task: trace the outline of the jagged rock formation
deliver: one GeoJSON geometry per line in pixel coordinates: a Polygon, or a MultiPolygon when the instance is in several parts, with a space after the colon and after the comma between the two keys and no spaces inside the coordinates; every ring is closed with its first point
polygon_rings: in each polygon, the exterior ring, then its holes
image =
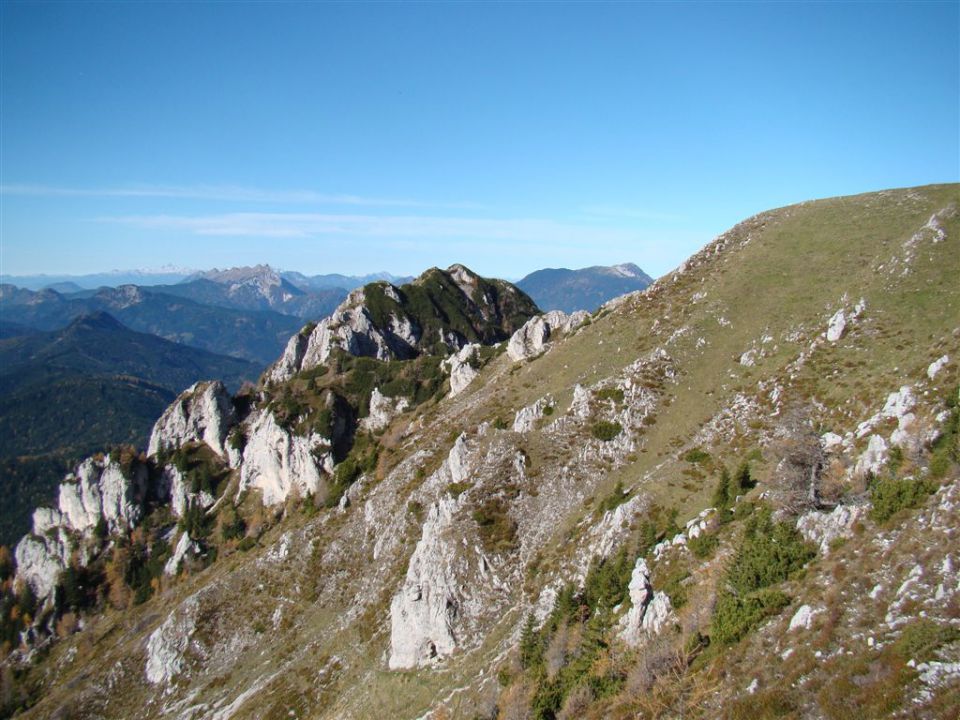
{"type": "Polygon", "coordinates": [[[172,405],[167,408],[153,427],[148,446],[148,455],[155,455],[162,450],[171,450],[192,442],[202,442],[223,459],[228,459],[227,436],[237,420],[231,397],[222,382],[198,382],[182,393],[172,405]]]}
{"type": "Polygon", "coordinates": [[[644,558],[639,558],[633,570],[628,588],[631,609],[621,618],[619,636],[629,646],[638,647],[646,636],[659,634],[670,616],[672,609],[669,597],[663,593],[654,591],[651,584],[651,573],[644,558]]]}
{"type": "Polygon", "coordinates": [[[198,607],[197,598],[190,598],[178,608],[172,611],[162,625],[150,635],[146,646],[147,658],[145,668],[145,675],[148,682],[157,685],[168,685],[183,669],[184,659],[190,640],[196,629],[196,614],[198,607]]]}
{"type": "Polygon", "coordinates": [[[126,468],[110,458],[91,458],[84,461],[61,483],[57,508],[39,508],[34,514],[32,532],[23,538],[16,547],[17,577],[29,584],[39,602],[50,601],[60,573],[70,562],[77,547],[77,561],[82,567],[100,546],[106,533],[129,529],[141,519],[147,492],[147,469],[138,463],[126,468]]]}
{"type": "Polygon", "coordinates": [[[538,421],[542,419],[545,415],[547,408],[553,408],[554,402],[552,396],[546,396],[539,399],[533,404],[518,411],[515,417],[512,428],[514,432],[526,432],[535,428],[538,421]]]}
{"type": "Polygon", "coordinates": [[[410,560],[404,585],[391,601],[391,646],[388,664],[391,669],[410,668],[425,665],[451,654],[456,646],[454,627],[460,604],[458,589],[449,569],[450,564],[456,561],[456,545],[452,545],[443,537],[454,521],[455,501],[451,498],[443,498],[431,507],[422,529],[422,535],[410,560]]]}
{"type": "Polygon", "coordinates": [[[380,430],[386,427],[396,415],[404,411],[410,405],[406,397],[391,398],[382,394],[378,388],[374,388],[369,401],[369,415],[361,421],[361,426],[365,429],[372,431],[380,430]]]}
{"type": "Polygon", "coordinates": [[[280,382],[294,374],[326,363],[335,351],[384,360],[411,358],[423,353],[444,354],[456,353],[469,343],[491,344],[504,340],[538,310],[533,302],[515,287],[506,282],[481,278],[460,264],[443,271],[433,267],[411,283],[397,287],[385,282],[372,283],[352,292],[334,312],[311,329],[291,339],[280,361],[269,370],[268,375],[273,382],[280,382]]]}
{"type": "Polygon", "coordinates": [[[853,537],[853,527],[864,515],[864,507],[860,506],[839,505],[828,513],[813,511],[803,515],[797,521],[797,528],[808,541],[816,543],[821,554],[826,555],[830,552],[830,546],[836,541],[853,537]]]}
{"type": "Polygon", "coordinates": [[[560,311],[552,311],[539,316],[532,318],[511,336],[507,349],[508,356],[515,361],[523,360],[535,357],[545,351],[548,342],[552,336],[569,334],[584,324],[589,318],[589,314],[584,311],[578,311],[568,315],[560,311]]]}
{"type": "Polygon", "coordinates": [[[283,502],[294,492],[300,497],[319,492],[326,476],[332,473],[334,464],[332,439],[313,432],[306,436],[301,436],[279,425],[273,413],[268,410],[254,412],[245,427],[247,438],[240,465],[239,490],[254,489],[260,490],[264,504],[271,505],[283,502]]]}
{"type": "Polygon", "coordinates": [[[450,379],[450,396],[455,397],[466,389],[478,374],[478,370],[473,365],[481,345],[474,343],[469,343],[443,361],[442,366],[448,371],[450,379]]]}

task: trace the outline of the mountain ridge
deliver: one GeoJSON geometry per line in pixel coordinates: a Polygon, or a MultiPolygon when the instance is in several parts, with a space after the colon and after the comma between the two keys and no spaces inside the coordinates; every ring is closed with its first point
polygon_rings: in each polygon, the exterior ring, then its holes
{"type": "Polygon", "coordinates": [[[593,312],[605,303],[620,295],[645,289],[654,281],[633,263],[624,263],[613,266],[594,266],[573,270],[565,268],[545,268],[531,273],[516,283],[545,310],[560,310],[568,313],[583,310],[593,312]]]}
{"type": "Polygon", "coordinates": [[[165,547],[163,522],[136,545],[155,569],[116,586],[117,606],[103,614],[89,597],[52,611],[65,636],[35,670],[23,659],[26,717],[46,717],[68,707],[80,714],[165,716],[189,706],[237,717],[556,717],[757,716],[887,717],[892,710],[948,718],[957,707],[953,663],[960,646],[950,609],[960,591],[951,555],[960,513],[960,400],[956,384],[960,295],[953,272],[960,239],[960,186],[948,184],[820,201],[759,213],[728,230],[647,290],[609,300],[593,317],[565,333],[534,335],[546,316],[529,318],[506,344],[531,353],[493,352],[476,360],[475,377],[454,396],[445,388],[409,407],[411,361],[352,356],[294,373],[260,389],[244,411],[231,410],[219,388],[207,384],[181,396],[155,428],[157,454],[144,460],[95,458],[62,486],[59,505],[35,514],[35,532],[17,547],[18,577],[49,591],[59,580],[43,562],[77,536],[115,578],[118,566],[93,531],[99,521],[118,528],[155,512],[145,489],[181,498],[181,523],[165,547]],[[333,441],[355,419],[340,403],[347,392],[368,398],[369,412],[343,455],[333,441]],[[77,485],[94,496],[119,487],[131,502],[94,512],[74,512],[77,485]],[[62,620],[75,611],[93,625],[78,632],[62,620]]]}

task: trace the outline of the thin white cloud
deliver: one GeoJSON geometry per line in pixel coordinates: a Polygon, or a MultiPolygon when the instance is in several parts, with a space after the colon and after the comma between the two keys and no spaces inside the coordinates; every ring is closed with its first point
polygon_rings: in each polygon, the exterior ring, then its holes
{"type": "Polygon", "coordinates": [[[30,184],[0,184],[0,194],[12,196],[63,197],[153,198],[258,203],[297,204],[397,207],[423,207],[472,208],[477,206],[471,203],[440,204],[409,199],[368,197],[346,194],[330,194],[307,190],[272,190],[260,188],[226,185],[169,186],[163,185],[138,185],[125,187],[79,188],[30,184]]]}
{"type": "Polygon", "coordinates": [[[622,243],[637,240],[636,231],[616,228],[567,223],[535,218],[492,219],[428,216],[386,216],[297,213],[231,213],[205,216],[145,215],[101,217],[97,221],[153,230],[171,230],[202,236],[296,238],[319,237],[362,237],[392,239],[414,238],[422,240],[431,239],[493,241],[511,241],[549,245],[592,243],[622,243]]]}
{"type": "Polygon", "coordinates": [[[589,205],[581,208],[581,212],[587,215],[608,218],[625,218],[641,220],[671,222],[678,222],[686,219],[682,216],[655,211],[643,208],[612,205],[589,205]]]}

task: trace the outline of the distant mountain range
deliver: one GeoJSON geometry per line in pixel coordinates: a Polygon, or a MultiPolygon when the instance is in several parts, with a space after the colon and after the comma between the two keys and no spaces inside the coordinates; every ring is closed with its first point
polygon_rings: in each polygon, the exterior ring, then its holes
{"type": "MultiPolygon", "coordinates": [[[[48,331],[62,328],[81,315],[102,311],[108,312],[133,330],[150,333],[171,341],[255,362],[263,366],[275,359],[289,337],[304,324],[300,318],[268,310],[236,309],[198,301],[163,291],[169,288],[186,288],[187,292],[205,289],[193,283],[147,289],[133,285],[67,294],[62,294],[53,290],[32,291],[9,285],[0,285],[0,315],[4,321],[0,331],[0,337],[22,334],[30,329],[48,331]]],[[[216,295],[218,285],[202,279],[200,285],[213,285],[211,295],[216,295]]]]}
{"type": "MultiPolygon", "coordinates": [[[[280,272],[266,265],[187,273],[183,271],[152,273],[144,271],[119,272],[82,276],[7,277],[20,283],[0,285],[0,338],[60,329],[81,315],[105,310],[131,329],[216,353],[254,361],[265,367],[280,354],[287,339],[308,321],[317,321],[333,312],[350,290],[377,281],[386,281],[398,287],[411,279],[383,272],[360,276],[330,274],[309,276],[296,272],[280,272]],[[113,284],[132,277],[140,281],[134,284],[113,284]],[[146,284],[164,278],[165,284],[146,284]]],[[[633,263],[608,267],[591,267],[578,270],[548,269],[536,271],[517,283],[543,310],[593,310],[613,297],[646,287],[652,279],[633,263]]]]}
{"type": "Polygon", "coordinates": [[[2,275],[2,282],[33,290],[52,289],[63,293],[133,284],[140,286],[168,285],[199,279],[207,279],[219,282],[233,282],[238,276],[249,275],[263,269],[275,272],[303,291],[338,288],[350,290],[378,280],[384,280],[396,284],[407,282],[413,278],[406,276],[396,276],[386,271],[359,276],[336,274],[322,274],[310,276],[294,271],[275,271],[265,265],[251,267],[243,267],[220,270],[200,271],[169,266],[153,270],[115,270],[110,272],[81,275],[45,274],[14,276],[16,275],[2,275]]]}
{"type": "Polygon", "coordinates": [[[197,271],[175,267],[165,267],[155,270],[116,270],[108,272],[80,275],[52,274],[41,274],[16,276],[3,274],[2,283],[8,283],[23,288],[34,290],[50,288],[60,292],[75,292],[86,289],[96,289],[102,287],[117,287],[131,284],[144,285],[167,284],[180,282],[197,271]]]}
{"type": "Polygon", "coordinates": [[[151,289],[168,294],[188,298],[203,304],[240,310],[270,310],[306,319],[317,319],[329,315],[346,296],[349,288],[326,285],[310,285],[311,278],[304,278],[300,285],[288,279],[266,264],[253,267],[234,268],[227,270],[214,270],[194,275],[185,281],[174,285],[157,286],[151,289]]]}
{"type": "Polygon", "coordinates": [[[623,294],[644,289],[654,280],[632,262],[608,267],[596,266],[573,270],[564,268],[537,270],[515,284],[533,299],[543,311],[560,310],[569,313],[578,310],[594,311],[604,303],[623,294]]]}
{"type": "MultiPolygon", "coordinates": [[[[62,473],[64,464],[96,449],[126,443],[144,447],[150,427],[179,392],[201,379],[222,378],[236,390],[244,380],[256,381],[261,365],[213,353],[131,330],[103,311],[74,319],[66,328],[53,332],[38,332],[0,340],[0,491],[8,504],[24,504],[48,495],[62,473]]],[[[27,516],[11,512],[0,515],[0,537],[7,539],[24,530],[27,516]],[[12,517],[18,520],[15,528],[6,527],[12,517]]]]}

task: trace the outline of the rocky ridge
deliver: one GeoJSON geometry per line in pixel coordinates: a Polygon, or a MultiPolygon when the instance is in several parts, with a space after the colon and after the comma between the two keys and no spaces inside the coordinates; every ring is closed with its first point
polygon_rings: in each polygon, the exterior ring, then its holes
{"type": "MultiPolygon", "coordinates": [[[[284,385],[238,422],[232,487],[237,490],[247,461],[275,452],[300,459],[272,466],[270,492],[284,502],[273,523],[257,535],[253,512],[246,535],[258,546],[245,551],[225,540],[223,558],[201,572],[172,579],[157,597],[123,615],[143,619],[138,631],[116,630],[98,645],[103,661],[69,698],[83,712],[121,717],[137,706],[149,717],[249,717],[293,713],[329,717],[481,715],[526,711],[534,701],[584,717],[637,716],[645,698],[683,688],[682,704],[704,678],[695,663],[672,664],[687,651],[725,678],[688,711],[712,717],[733,704],[777,696],[813,716],[836,700],[822,680],[825,671],[842,678],[848,650],[881,664],[914,629],[906,608],[919,602],[940,635],[935,651],[903,659],[904,697],[934,717],[955,679],[947,609],[957,592],[953,530],[958,467],[943,442],[956,442],[956,337],[947,318],[957,293],[934,274],[946,265],[938,255],[958,236],[954,215],[939,213],[944,239],[931,232],[911,244],[911,272],[890,281],[932,287],[946,313],[899,320],[900,291],[845,269],[816,268],[823,283],[814,308],[781,281],[767,304],[785,311],[758,318],[737,298],[741,286],[754,293],[769,252],[788,270],[791,231],[835,206],[815,203],[762,214],[731,230],[648,291],[612,303],[588,325],[550,340],[551,350],[515,359],[506,353],[483,362],[460,393],[401,412],[370,401],[379,458],[361,464],[360,446],[326,466],[328,425],[306,425],[307,409],[282,401],[284,385]],[[791,575],[766,593],[781,604],[733,644],[722,643],[712,609],[747,525],[781,494],[797,462],[821,484],[818,503],[786,518],[787,529],[815,545],[802,581],[791,575]],[[350,463],[359,469],[339,504],[319,511],[292,503],[314,476],[329,483],[350,463]],[[721,470],[748,457],[755,483],[719,506],[708,499],[721,470]],[[877,487],[927,488],[936,476],[938,486],[888,521],[876,519],[885,501],[877,487]],[[829,626],[827,618],[854,612],[869,592],[873,644],[854,620],[829,626]],[[582,677],[590,692],[536,680],[535,662],[543,662],[544,677],[582,677]],[[860,461],[883,441],[886,459],[869,458],[883,485],[873,485],[860,461]],[[915,559],[917,530],[940,538],[915,559]],[[530,637],[541,638],[542,660],[523,659],[530,637]],[[845,327],[833,341],[827,335],[842,307],[845,327]],[[848,296],[867,300],[851,321],[848,296]],[[871,556],[878,569],[868,574],[857,553],[871,556]],[[809,633],[826,637],[815,659],[809,633]],[[793,461],[785,440],[809,453],[793,461]],[[596,632],[611,652],[597,654],[596,632]],[[258,440],[253,426],[274,426],[258,440]],[[811,419],[795,422],[797,404],[811,419]]],[[[921,189],[839,202],[837,213],[896,211],[882,232],[910,243],[917,227],[956,198],[950,189],[921,189]]],[[[54,647],[52,683],[80,676],[70,651],[81,653],[85,630],[54,647]]],[[[203,446],[213,457],[220,434],[189,418],[176,424],[181,450],[203,446]]],[[[850,239],[881,265],[904,244],[850,239]]],[[[228,486],[210,508],[222,528],[239,496],[228,486]]],[[[50,684],[33,715],[54,712],[67,698],[50,684]]],[[[196,413],[217,403],[186,403],[196,413]]],[[[309,385],[310,376],[284,380],[309,385]]]]}

